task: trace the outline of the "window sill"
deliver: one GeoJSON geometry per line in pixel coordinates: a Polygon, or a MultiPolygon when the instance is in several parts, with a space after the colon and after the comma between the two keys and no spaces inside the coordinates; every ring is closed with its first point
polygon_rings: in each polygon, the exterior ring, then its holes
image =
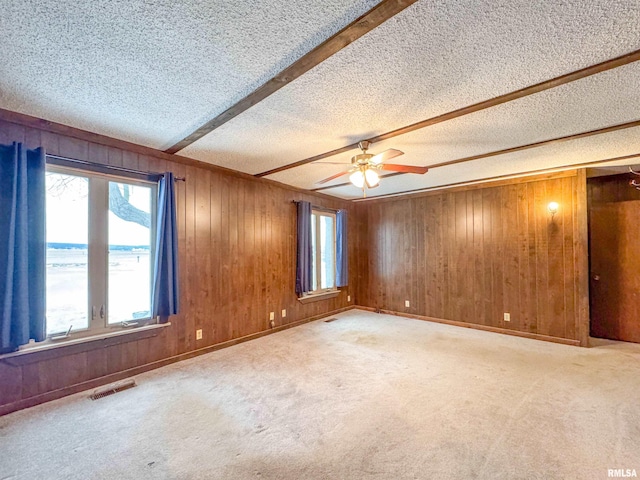
{"type": "Polygon", "coordinates": [[[122,330],[84,337],[61,341],[60,340],[53,342],[49,340],[21,349],[17,351],[0,355],[0,361],[14,365],[18,365],[36,362],[64,355],[68,355],[85,352],[91,350],[152,337],[157,336],[161,329],[171,325],[171,322],[160,324],[156,324],[143,326],[127,330],[122,330]]]}
{"type": "Polygon", "coordinates": [[[303,296],[298,298],[298,301],[304,304],[310,303],[322,300],[325,300],[337,297],[340,292],[338,289],[333,291],[329,291],[315,294],[311,294],[303,296]]]}

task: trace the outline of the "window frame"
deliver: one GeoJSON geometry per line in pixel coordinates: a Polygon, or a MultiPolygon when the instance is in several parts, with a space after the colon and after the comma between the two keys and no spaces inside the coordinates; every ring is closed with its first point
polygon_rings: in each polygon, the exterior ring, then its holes
{"type": "Polygon", "coordinates": [[[312,232],[315,230],[315,235],[312,235],[312,246],[315,245],[315,256],[312,262],[312,286],[315,281],[317,288],[306,293],[309,296],[318,295],[335,292],[338,292],[337,281],[337,211],[328,209],[323,209],[318,207],[312,206],[311,217],[312,224],[315,216],[315,228],[312,232]],[[318,266],[321,265],[322,253],[319,247],[321,236],[321,217],[332,217],[333,232],[332,236],[333,250],[333,287],[321,288],[322,282],[322,272],[321,268],[316,268],[314,277],[314,265],[318,266]]]}
{"type": "Polygon", "coordinates": [[[109,181],[150,188],[151,201],[150,252],[150,293],[153,286],[153,275],[157,228],[157,207],[158,183],[151,180],[144,180],[120,174],[109,174],[81,168],[47,164],[45,172],[86,178],[89,183],[88,194],[88,224],[87,253],[88,261],[87,309],[88,327],[61,333],[56,332],[48,333],[46,341],[25,345],[25,347],[38,346],[50,343],[65,343],[69,341],[123,332],[127,330],[133,331],[137,328],[158,324],[160,318],[151,316],[139,319],[109,323],[109,293],[108,288],[109,276],[109,241],[108,237],[109,209],[109,181]],[[100,315],[103,308],[104,315],[100,315]]]}

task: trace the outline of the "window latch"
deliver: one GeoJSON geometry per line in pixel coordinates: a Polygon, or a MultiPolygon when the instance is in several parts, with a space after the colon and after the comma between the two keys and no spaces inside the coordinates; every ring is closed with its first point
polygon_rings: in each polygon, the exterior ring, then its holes
{"type": "Polygon", "coordinates": [[[58,340],[69,338],[73,325],[70,325],[67,331],[66,332],[62,332],[50,335],[49,339],[53,341],[58,340]]]}
{"type": "Polygon", "coordinates": [[[101,307],[100,312],[100,318],[103,319],[105,318],[105,306],[104,303],[101,307]]]}

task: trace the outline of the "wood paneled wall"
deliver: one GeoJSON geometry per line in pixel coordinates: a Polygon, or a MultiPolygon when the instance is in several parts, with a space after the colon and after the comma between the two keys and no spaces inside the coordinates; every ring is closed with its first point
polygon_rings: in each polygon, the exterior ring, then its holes
{"type": "MultiPolygon", "coordinates": [[[[170,170],[187,181],[177,184],[181,294],[182,310],[166,328],[75,348],[67,347],[0,361],[0,414],[131,375],[206,351],[242,338],[268,332],[269,311],[275,312],[278,328],[294,324],[356,305],[489,329],[506,330],[538,338],[561,339],[586,345],[588,337],[588,292],[586,182],[584,171],[572,172],[359,203],[346,202],[320,194],[314,194],[138,146],[24,116],[0,111],[0,143],[23,141],[31,148],[44,145],[48,153],[128,168],[160,172],[170,170]],[[349,210],[350,285],[336,298],[303,305],[295,297],[295,200],[307,200],[324,207],[349,210]],[[560,211],[552,218],[546,209],[549,201],[560,202],[560,211]],[[202,328],[204,339],[195,341],[195,330],[202,328]],[[503,312],[511,313],[511,322],[503,321],[503,312]],[[287,318],[281,319],[280,310],[287,309],[287,318]]],[[[591,187],[590,196],[599,194],[591,187]]]]}
{"type": "Polygon", "coordinates": [[[366,202],[366,220],[359,223],[358,251],[363,267],[359,272],[356,296],[358,303],[371,308],[519,332],[533,336],[573,340],[586,344],[588,328],[588,273],[586,267],[586,199],[584,172],[569,172],[539,180],[522,179],[491,186],[483,186],[366,202]],[[550,201],[557,201],[561,208],[553,218],[546,208],[550,201]],[[504,312],[510,313],[511,322],[503,321],[504,312]],[[409,300],[411,307],[405,308],[405,300],[409,300]]]}
{"type": "MultiPolygon", "coordinates": [[[[306,200],[323,207],[352,209],[350,203],[322,195],[310,194],[244,175],[235,175],[218,169],[172,161],[168,154],[154,155],[143,147],[132,149],[113,147],[119,143],[93,134],[67,135],[0,120],[0,143],[24,142],[31,148],[43,145],[48,153],[139,170],[161,172],[170,170],[187,181],[177,183],[181,301],[181,314],[171,318],[171,326],[161,329],[155,337],[133,335],[127,339],[81,350],[65,348],[0,361],[0,413],[50,399],[74,391],[70,387],[99,379],[95,384],[113,381],[122,372],[126,375],[145,365],[161,365],[162,361],[245,336],[269,330],[269,312],[275,312],[277,326],[294,323],[348,307],[347,295],[353,295],[353,282],[336,298],[302,305],[294,293],[296,241],[294,200],[306,200]],[[195,340],[195,329],[203,329],[203,340],[195,340]],[[280,318],[283,308],[288,312],[286,318],[280,318]]],[[[355,223],[350,238],[350,258],[355,259],[355,223]]],[[[351,263],[350,270],[355,273],[357,264],[351,263]]]]}
{"type": "Polygon", "coordinates": [[[640,181],[640,177],[634,175],[629,173],[614,175],[589,178],[587,182],[588,201],[589,207],[605,203],[614,202],[620,202],[634,200],[640,200],[640,191],[629,184],[630,180],[640,181]]]}
{"type": "Polygon", "coordinates": [[[628,173],[588,178],[587,185],[590,229],[589,254],[591,278],[590,284],[591,292],[590,304],[591,322],[591,332],[594,337],[640,342],[636,296],[640,282],[637,265],[637,202],[640,198],[640,191],[630,184],[631,180],[639,181],[638,176],[628,173]]]}

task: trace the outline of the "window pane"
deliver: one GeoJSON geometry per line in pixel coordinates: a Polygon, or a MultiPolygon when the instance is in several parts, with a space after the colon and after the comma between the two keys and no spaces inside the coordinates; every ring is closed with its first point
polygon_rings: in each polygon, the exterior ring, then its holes
{"type": "Polygon", "coordinates": [[[312,251],[312,284],[311,288],[313,292],[318,289],[317,282],[318,275],[317,256],[317,249],[316,228],[317,216],[314,214],[312,214],[311,221],[311,229],[312,251]]]}
{"type": "Polygon", "coordinates": [[[152,188],[148,187],[115,182],[109,182],[109,194],[108,235],[109,243],[108,280],[108,324],[150,317],[151,291],[151,247],[152,243],[151,222],[152,188]]]}
{"type": "Polygon", "coordinates": [[[321,268],[321,289],[332,288],[335,286],[335,246],[334,223],[334,218],[331,216],[324,216],[320,216],[321,268]]]}
{"type": "Polygon", "coordinates": [[[50,172],[46,173],[46,237],[47,243],[46,266],[46,334],[65,332],[71,327],[75,330],[89,328],[88,307],[88,191],[89,187],[88,178],[50,172]]]}

